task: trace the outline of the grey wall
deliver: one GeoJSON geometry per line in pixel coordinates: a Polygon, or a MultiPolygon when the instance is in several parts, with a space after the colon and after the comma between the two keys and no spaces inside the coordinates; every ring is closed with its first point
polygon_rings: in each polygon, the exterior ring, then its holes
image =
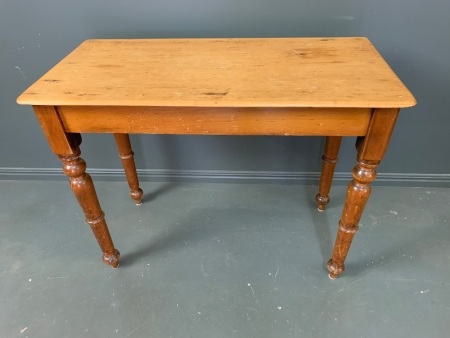
{"type": "MultiPolygon", "coordinates": [[[[88,0],[70,1],[50,0],[31,1],[19,0],[0,0],[0,178],[19,178],[36,177],[40,173],[48,176],[61,166],[49,149],[30,107],[19,106],[14,102],[17,96],[71,50],[87,38],[228,37],[315,36],[366,36],[370,38],[395,71],[417,98],[418,104],[414,109],[403,110],[386,158],[380,168],[381,178],[417,185],[422,181],[450,185],[450,158],[448,148],[449,141],[450,105],[450,2],[446,0],[382,0],[376,1],[362,0],[288,0],[284,1],[254,0],[172,0],[108,1],[88,0]]],[[[321,138],[259,137],[148,136],[141,135],[132,137],[138,167],[148,169],[144,174],[211,175],[238,177],[237,173],[252,176],[283,178],[289,177],[304,178],[320,170],[320,152],[324,142],[321,138]]],[[[105,173],[104,168],[121,168],[112,136],[86,135],[81,149],[84,157],[94,172],[105,173]]],[[[338,171],[348,173],[355,161],[354,140],[350,138],[343,143],[338,171]]]]}

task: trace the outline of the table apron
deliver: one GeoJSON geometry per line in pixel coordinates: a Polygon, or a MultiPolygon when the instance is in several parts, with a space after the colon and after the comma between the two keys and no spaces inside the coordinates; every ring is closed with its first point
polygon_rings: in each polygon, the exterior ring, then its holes
{"type": "Polygon", "coordinates": [[[281,108],[187,107],[148,107],[126,106],[57,106],[57,110],[66,132],[107,133],[177,134],[210,135],[258,135],[327,136],[362,136],[366,134],[372,113],[372,108],[281,108]]]}

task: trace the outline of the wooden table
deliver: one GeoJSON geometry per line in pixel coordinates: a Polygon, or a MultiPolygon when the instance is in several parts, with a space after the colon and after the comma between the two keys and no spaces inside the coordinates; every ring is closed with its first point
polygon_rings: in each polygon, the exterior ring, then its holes
{"type": "Polygon", "coordinates": [[[353,179],[349,185],[332,257],[328,263],[331,278],[335,278],[344,271],[344,261],[370,193],[370,183],[376,178],[376,169],[386,151],[400,108],[415,106],[414,98],[366,38],[259,38],[255,39],[161,39],[139,40],[88,40],[83,43],[22,94],[17,103],[32,105],[50,146],[63,163],[63,171],[69,177],[70,185],[103,252],[103,261],[115,268],[119,263],[119,253],[114,246],[90,176],[86,172],[86,163],[80,156],[81,133],[114,133],[133,199],[140,205],[142,196],[128,133],[162,134],[326,136],[319,193],[316,197],[320,211],[325,210],[342,136],[357,136],[357,163],[353,170],[353,179]]]}

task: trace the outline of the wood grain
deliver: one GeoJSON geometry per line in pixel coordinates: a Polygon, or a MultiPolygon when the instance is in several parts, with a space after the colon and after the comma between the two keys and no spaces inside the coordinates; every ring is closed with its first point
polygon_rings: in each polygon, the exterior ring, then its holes
{"type": "Polygon", "coordinates": [[[246,39],[169,39],[131,40],[87,40],[34,84],[17,99],[19,104],[46,105],[168,106],[239,107],[386,107],[407,107],[415,105],[415,100],[367,38],[268,38],[246,39]]]}

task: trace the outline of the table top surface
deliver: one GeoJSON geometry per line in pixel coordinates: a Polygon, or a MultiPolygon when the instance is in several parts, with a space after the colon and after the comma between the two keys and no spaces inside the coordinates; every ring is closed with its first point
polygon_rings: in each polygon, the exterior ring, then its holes
{"type": "Polygon", "coordinates": [[[241,39],[110,39],[88,40],[83,43],[23,93],[16,101],[20,104],[42,105],[173,106],[196,107],[344,107],[399,108],[415,106],[416,101],[366,37],[352,38],[263,38],[241,39]]]}

